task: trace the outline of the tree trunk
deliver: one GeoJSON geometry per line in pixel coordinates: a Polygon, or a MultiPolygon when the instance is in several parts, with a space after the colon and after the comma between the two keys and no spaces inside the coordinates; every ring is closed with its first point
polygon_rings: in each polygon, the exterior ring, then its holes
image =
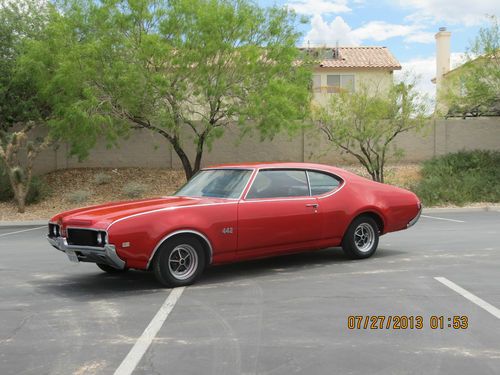
{"type": "Polygon", "coordinates": [[[197,149],[196,154],[195,163],[193,171],[193,174],[197,173],[200,170],[201,166],[201,162],[203,154],[204,145],[206,136],[206,133],[202,133],[199,138],[197,144],[197,149]]]}
{"type": "Polygon", "coordinates": [[[16,200],[17,201],[18,213],[25,213],[25,209],[26,195],[21,195],[23,196],[18,196],[16,200]]]}
{"type": "Polygon", "coordinates": [[[25,211],[26,201],[27,191],[29,187],[29,184],[26,188],[22,183],[18,183],[13,186],[14,194],[18,210],[18,213],[24,213],[25,211]]]}
{"type": "Polygon", "coordinates": [[[174,137],[175,138],[168,138],[173,147],[175,152],[181,161],[182,165],[184,169],[184,173],[186,176],[186,180],[189,181],[194,174],[193,169],[191,166],[191,162],[179,143],[178,139],[174,137]]]}

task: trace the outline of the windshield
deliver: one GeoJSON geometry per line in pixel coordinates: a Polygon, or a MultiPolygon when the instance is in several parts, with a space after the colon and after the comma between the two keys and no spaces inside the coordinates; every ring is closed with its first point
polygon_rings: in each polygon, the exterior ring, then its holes
{"type": "Polygon", "coordinates": [[[215,169],[211,170],[203,170],[199,172],[178,191],[174,194],[177,196],[202,197],[229,198],[239,198],[243,190],[247,183],[252,171],[251,170],[235,169],[215,169]]]}

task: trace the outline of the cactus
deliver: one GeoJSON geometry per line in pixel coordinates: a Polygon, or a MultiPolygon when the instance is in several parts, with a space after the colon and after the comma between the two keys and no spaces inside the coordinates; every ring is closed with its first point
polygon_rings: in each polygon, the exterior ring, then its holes
{"type": "Polygon", "coordinates": [[[23,213],[25,212],[26,199],[32,179],[32,172],[34,160],[38,154],[52,143],[50,136],[46,136],[41,142],[34,142],[29,139],[29,131],[35,126],[30,123],[23,129],[12,133],[0,132],[0,159],[3,163],[7,172],[14,196],[18,208],[18,212],[23,213]],[[23,153],[20,158],[19,153],[23,153]]]}

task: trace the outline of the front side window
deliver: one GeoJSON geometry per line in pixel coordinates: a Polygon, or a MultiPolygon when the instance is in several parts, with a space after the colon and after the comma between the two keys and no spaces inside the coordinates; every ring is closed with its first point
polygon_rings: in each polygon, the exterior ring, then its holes
{"type": "Polygon", "coordinates": [[[334,177],[328,174],[319,172],[308,171],[309,182],[311,187],[311,195],[319,195],[327,193],[334,190],[340,185],[340,181],[334,177]]]}
{"type": "Polygon", "coordinates": [[[189,181],[179,191],[174,194],[177,196],[200,197],[227,198],[239,198],[249,179],[252,171],[239,169],[214,169],[212,170],[203,170],[198,173],[189,181]]]}
{"type": "Polygon", "coordinates": [[[258,173],[247,195],[247,199],[264,198],[279,198],[286,197],[309,196],[309,190],[305,171],[295,170],[261,170],[258,173]]]}

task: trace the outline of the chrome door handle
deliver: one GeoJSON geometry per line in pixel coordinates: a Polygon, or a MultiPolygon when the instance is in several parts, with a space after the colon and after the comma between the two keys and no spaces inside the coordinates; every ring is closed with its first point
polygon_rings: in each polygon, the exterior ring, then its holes
{"type": "Polygon", "coordinates": [[[307,204],[304,206],[309,207],[318,208],[319,206],[319,204],[315,203],[311,204],[307,204]]]}

